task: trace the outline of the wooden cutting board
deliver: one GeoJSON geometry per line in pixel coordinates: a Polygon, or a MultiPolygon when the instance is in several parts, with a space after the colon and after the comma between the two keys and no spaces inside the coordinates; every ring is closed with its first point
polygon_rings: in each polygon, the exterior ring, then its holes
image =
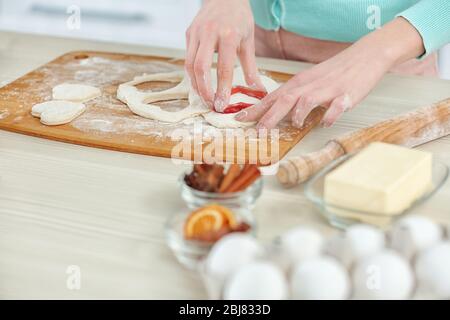
{"type": "MultiPolygon", "coordinates": [[[[154,156],[183,158],[189,160],[204,158],[206,147],[213,141],[217,133],[226,135],[224,130],[214,128],[200,121],[187,121],[177,124],[169,124],[136,116],[123,103],[115,98],[118,84],[128,81],[137,75],[171,71],[182,68],[184,61],[160,57],[98,52],[80,51],[68,53],[12,82],[0,89],[0,129],[43,138],[87,146],[113,150],[154,156]],[[52,127],[41,124],[39,120],[31,116],[30,111],[34,104],[50,100],[53,87],[63,82],[89,84],[102,89],[102,96],[87,103],[87,111],[71,123],[52,127]],[[191,151],[172,155],[175,146],[180,145],[180,141],[171,139],[175,132],[181,129],[193,140],[191,151]]],[[[320,120],[324,110],[316,109],[307,120],[303,129],[292,128],[287,121],[280,125],[279,135],[278,154],[280,159],[308,133],[320,120]]],[[[250,137],[244,144],[234,145],[234,161],[241,160],[243,153],[246,159],[262,164],[258,156],[248,152],[250,137]],[[238,149],[244,152],[239,154],[238,149]]],[[[139,89],[144,90],[148,89],[157,90],[170,88],[173,84],[154,82],[141,85],[139,89]]],[[[179,100],[159,104],[174,111],[186,106],[187,102],[179,100]]],[[[263,71],[269,76],[280,82],[286,82],[292,75],[267,71],[263,71]]]]}

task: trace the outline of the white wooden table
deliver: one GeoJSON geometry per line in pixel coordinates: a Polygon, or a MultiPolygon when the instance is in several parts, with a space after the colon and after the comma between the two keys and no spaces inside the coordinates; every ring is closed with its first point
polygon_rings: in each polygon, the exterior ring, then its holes
{"type": "MultiPolygon", "coordinates": [[[[185,270],[175,260],[165,243],[163,225],[169,215],[182,209],[183,205],[178,192],[177,179],[183,168],[166,159],[108,151],[61,143],[0,131],[0,298],[60,298],[64,299],[121,298],[149,299],[154,298],[205,298],[206,294],[197,275],[185,270]],[[79,290],[69,290],[67,268],[73,265],[79,267],[81,272],[81,286],[79,290]]],[[[345,115],[336,125],[328,129],[317,128],[291,151],[290,155],[316,150],[331,138],[348,131],[363,127],[402,112],[446,98],[450,96],[450,82],[436,79],[388,75],[365,101],[354,111],[345,115]]],[[[61,39],[0,32],[0,83],[6,83],[70,50],[99,50],[182,57],[184,52],[155,48],[61,39]]],[[[255,210],[259,227],[259,237],[265,242],[295,224],[313,224],[325,232],[333,232],[303,195],[301,186],[287,191],[278,186],[274,177],[267,177],[263,194],[255,210]]],[[[450,181],[443,189],[417,211],[443,223],[450,223],[450,181]]],[[[265,59],[260,59],[260,67],[269,69],[293,73],[308,66],[302,63],[265,59]]],[[[422,149],[432,151],[436,158],[450,165],[450,137],[424,145],[422,149]]]]}

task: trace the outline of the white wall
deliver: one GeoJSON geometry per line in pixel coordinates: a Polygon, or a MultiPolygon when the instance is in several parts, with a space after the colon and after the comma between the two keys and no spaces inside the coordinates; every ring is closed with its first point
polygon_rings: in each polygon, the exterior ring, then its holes
{"type": "Polygon", "coordinates": [[[178,48],[183,48],[185,30],[200,7],[202,0],[80,0],[60,0],[56,1],[44,0],[0,0],[0,29],[14,30],[26,32],[57,35],[67,37],[75,37],[108,41],[112,41],[178,48]],[[81,12],[79,20],[77,14],[78,8],[81,12]],[[78,27],[78,19],[80,23],[78,27]]]}
{"type": "MultiPolygon", "coordinates": [[[[0,0],[0,29],[13,30],[27,32],[110,41],[177,48],[185,48],[184,37],[185,31],[201,5],[202,0],[60,0],[56,1],[46,0],[0,0]],[[80,28],[73,28],[74,24],[70,25],[76,12],[67,9],[76,9],[78,6],[81,11],[80,28]]],[[[450,79],[450,44],[440,51],[440,71],[443,78],[450,79]]]]}

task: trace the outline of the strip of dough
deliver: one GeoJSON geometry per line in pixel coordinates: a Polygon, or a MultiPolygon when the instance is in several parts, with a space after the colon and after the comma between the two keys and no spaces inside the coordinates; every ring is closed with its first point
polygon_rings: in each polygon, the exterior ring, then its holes
{"type": "Polygon", "coordinates": [[[176,71],[176,72],[152,74],[135,77],[132,81],[122,84],[118,87],[117,94],[118,99],[126,103],[132,112],[143,117],[171,123],[181,122],[182,121],[210,111],[208,107],[202,103],[200,97],[192,90],[188,77],[185,77],[183,71],[176,71]],[[141,83],[149,82],[150,81],[166,81],[174,83],[181,81],[177,86],[167,90],[155,92],[143,92],[138,90],[135,86],[141,83]],[[156,105],[151,102],[163,101],[177,99],[184,99],[189,98],[189,105],[184,109],[175,112],[167,111],[156,105]]]}

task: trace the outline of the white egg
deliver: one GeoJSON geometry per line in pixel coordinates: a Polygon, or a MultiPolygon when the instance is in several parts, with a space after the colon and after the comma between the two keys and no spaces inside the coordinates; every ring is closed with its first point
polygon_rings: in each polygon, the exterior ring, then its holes
{"type": "Polygon", "coordinates": [[[338,300],[347,299],[350,292],[350,279],[345,269],[338,261],[331,257],[325,256],[321,256],[299,263],[294,269],[291,278],[291,291],[293,299],[338,300]]]}
{"type": "Polygon", "coordinates": [[[406,259],[393,250],[386,249],[368,257],[364,258],[359,262],[355,266],[352,277],[353,283],[353,298],[358,299],[407,299],[411,297],[414,284],[414,276],[410,266],[406,259]]]}
{"type": "Polygon", "coordinates": [[[281,270],[271,263],[267,262],[253,262],[242,267],[227,280],[224,290],[224,299],[229,300],[277,300],[286,299],[288,296],[288,289],[287,282],[281,270]]]}
{"type": "Polygon", "coordinates": [[[385,234],[380,230],[370,225],[358,224],[359,225],[354,225],[348,228],[345,233],[337,234],[331,237],[327,243],[325,252],[337,258],[345,267],[349,268],[356,262],[365,257],[375,253],[383,249],[385,244],[385,234]]]}
{"type": "Polygon", "coordinates": [[[399,220],[390,231],[390,246],[408,259],[412,258],[419,252],[439,242],[443,235],[443,231],[441,227],[430,219],[420,216],[409,216],[399,220]]]}
{"type": "Polygon", "coordinates": [[[288,269],[297,264],[307,259],[320,255],[323,249],[324,243],[324,238],[318,231],[309,227],[298,227],[288,231],[279,238],[279,248],[280,252],[279,257],[279,262],[283,267],[284,269],[288,269]]]}
{"type": "Polygon", "coordinates": [[[257,242],[255,238],[250,235],[242,233],[232,233],[219,240],[213,247],[207,257],[205,270],[209,275],[218,279],[224,279],[240,267],[260,257],[264,254],[264,248],[257,242]]]}
{"type": "Polygon", "coordinates": [[[437,244],[419,254],[416,263],[415,268],[418,281],[419,290],[437,298],[446,299],[450,299],[450,241],[446,241],[437,244]]]}

